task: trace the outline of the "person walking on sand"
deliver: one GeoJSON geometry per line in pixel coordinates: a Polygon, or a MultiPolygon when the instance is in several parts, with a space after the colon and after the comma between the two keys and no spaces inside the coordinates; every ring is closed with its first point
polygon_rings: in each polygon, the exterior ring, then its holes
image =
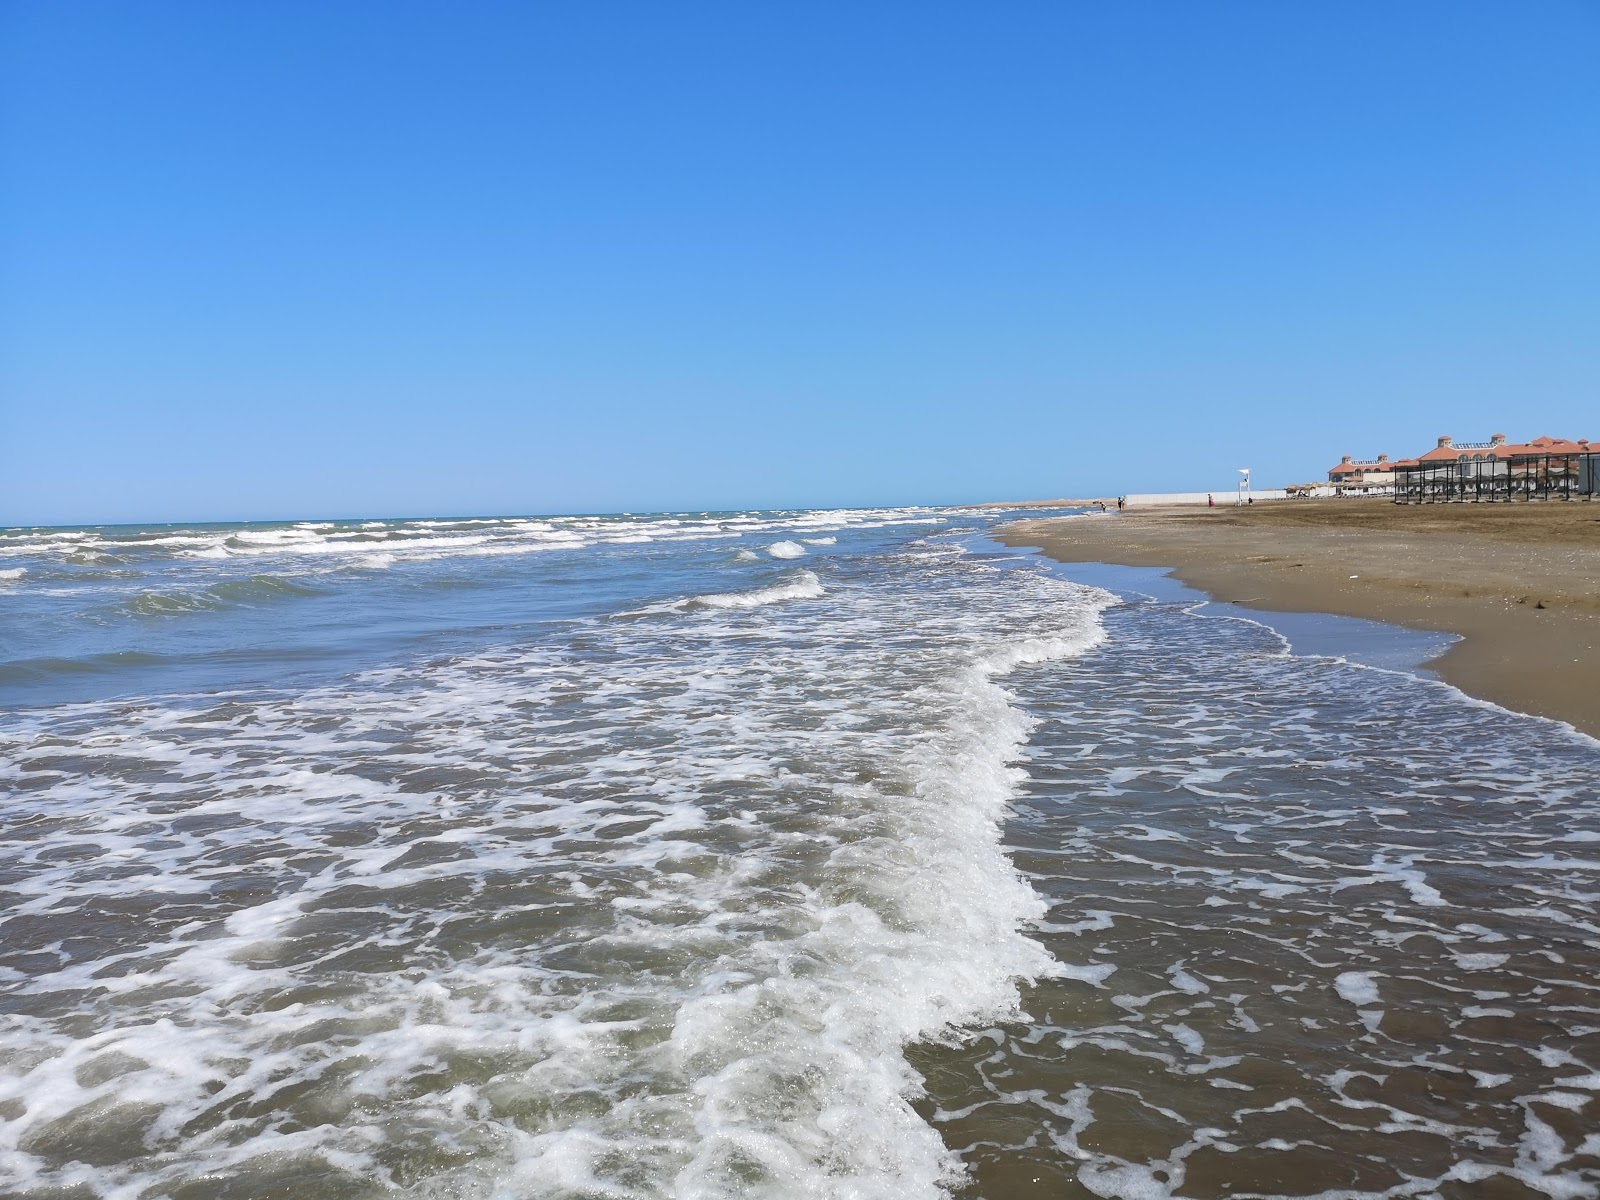
{"type": "Polygon", "coordinates": [[[1214,496],[1212,494],[1208,494],[1208,508],[1214,508],[1215,506],[1214,496]]]}

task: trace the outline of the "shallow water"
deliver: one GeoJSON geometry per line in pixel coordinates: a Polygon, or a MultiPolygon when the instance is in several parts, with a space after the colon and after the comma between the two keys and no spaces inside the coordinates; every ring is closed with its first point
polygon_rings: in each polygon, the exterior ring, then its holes
{"type": "Polygon", "coordinates": [[[919,1107],[975,1169],[972,1195],[1595,1195],[1599,1183],[1600,941],[1595,906],[1599,871],[1595,745],[1554,724],[1516,718],[1416,676],[1283,655],[1281,638],[1254,622],[1192,615],[1187,603],[1136,601],[1108,613],[1102,646],[1047,672],[1026,667],[1010,679],[1039,721],[1028,746],[1029,780],[1008,827],[1007,849],[1052,910],[1035,933],[1068,972],[1027,991],[1024,1020],[995,1025],[955,1051],[912,1055],[937,1085],[919,1107]]]}
{"type": "Polygon", "coordinates": [[[1600,927],[1595,922],[1600,748],[1563,728],[1480,705],[1420,676],[1287,653],[1281,635],[1170,593],[1113,595],[982,539],[988,515],[901,510],[18,532],[1,535],[0,785],[9,791],[0,861],[0,1181],[29,1196],[1101,1196],[1595,1194],[1600,1165],[1593,1096],[1600,1087],[1600,927]]]}

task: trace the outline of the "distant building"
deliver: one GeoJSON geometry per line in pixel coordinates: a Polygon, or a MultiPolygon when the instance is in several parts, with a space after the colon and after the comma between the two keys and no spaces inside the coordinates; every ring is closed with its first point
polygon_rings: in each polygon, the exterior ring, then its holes
{"type": "Polygon", "coordinates": [[[1394,462],[1396,499],[1407,501],[1534,498],[1593,496],[1600,488],[1600,446],[1585,439],[1574,440],[1542,436],[1525,443],[1510,443],[1505,434],[1496,433],[1486,442],[1456,443],[1449,434],[1438,437],[1436,447],[1419,456],[1394,462]]]}
{"type": "Polygon", "coordinates": [[[1379,454],[1376,459],[1364,461],[1355,460],[1351,455],[1344,455],[1340,463],[1328,471],[1328,482],[1336,489],[1354,491],[1364,491],[1393,486],[1394,480],[1394,465],[1387,454],[1379,454]]]}
{"type": "Polygon", "coordinates": [[[1573,440],[1541,436],[1527,443],[1511,444],[1504,433],[1496,433],[1486,442],[1455,443],[1450,435],[1440,435],[1436,447],[1413,459],[1401,460],[1396,466],[1413,466],[1432,463],[1507,462],[1514,458],[1579,455],[1592,452],[1589,439],[1573,440]]]}

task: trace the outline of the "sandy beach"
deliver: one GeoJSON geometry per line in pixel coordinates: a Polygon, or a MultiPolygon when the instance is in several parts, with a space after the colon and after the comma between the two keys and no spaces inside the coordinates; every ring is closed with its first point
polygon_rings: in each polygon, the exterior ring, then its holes
{"type": "Polygon", "coordinates": [[[1246,507],[1145,509],[1116,514],[1019,522],[1003,528],[999,539],[1012,546],[1035,546],[1059,561],[1170,567],[1176,577],[1222,601],[1265,610],[1331,613],[1456,634],[1463,639],[1430,666],[1461,690],[1513,709],[1566,721],[1592,735],[1600,736],[1600,504],[1580,502],[1503,505],[1398,505],[1375,499],[1264,503],[1246,507]]]}

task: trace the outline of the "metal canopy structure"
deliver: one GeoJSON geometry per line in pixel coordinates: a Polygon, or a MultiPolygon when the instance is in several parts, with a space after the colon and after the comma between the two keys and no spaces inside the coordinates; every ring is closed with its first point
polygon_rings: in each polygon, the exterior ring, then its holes
{"type": "Polygon", "coordinates": [[[1600,492],[1600,453],[1575,454],[1525,454],[1500,457],[1478,455],[1466,458],[1395,467],[1394,503],[1477,502],[1592,499],[1600,492]]]}

